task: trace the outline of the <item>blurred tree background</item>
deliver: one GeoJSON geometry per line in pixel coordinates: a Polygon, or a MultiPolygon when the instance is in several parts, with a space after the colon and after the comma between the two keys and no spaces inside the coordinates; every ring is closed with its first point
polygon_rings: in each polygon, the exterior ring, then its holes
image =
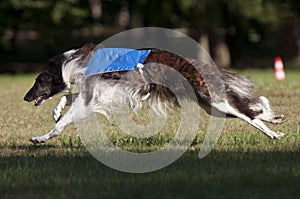
{"type": "Polygon", "coordinates": [[[0,72],[29,72],[40,70],[36,66],[47,61],[52,56],[66,49],[77,47],[87,42],[99,43],[110,36],[125,30],[140,27],[154,26],[179,30],[197,40],[208,50],[215,61],[219,66],[240,68],[251,67],[271,67],[274,57],[279,55],[292,65],[300,65],[300,0],[254,0],[248,1],[240,0],[116,0],[3,0],[0,3],[0,72]]]}

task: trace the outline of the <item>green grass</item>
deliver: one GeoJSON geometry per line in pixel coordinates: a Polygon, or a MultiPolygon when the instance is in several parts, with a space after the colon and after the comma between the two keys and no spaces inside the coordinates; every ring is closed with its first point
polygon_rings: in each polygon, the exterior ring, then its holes
{"type": "MultiPolygon", "coordinates": [[[[22,98],[34,81],[34,75],[0,76],[0,198],[84,198],[228,198],[300,198],[300,138],[299,131],[300,121],[299,116],[300,78],[300,71],[287,71],[287,79],[283,82],[276,82],[273,78],[272,70],[248,70],[238,72],[250,76],[257,85],[255,95],[265,95],[270,99],[275,110],[279,113],[284,113],[290,119],[282,125],[269,125],[273,129],[285,132],[286,136],[280,140],[271,140],[260,132],[244,122],[236,119],[227,119],[222,134],[212,152],[203,159],[198,159],[198,152],[204,137],[207,126],[208,117],[204,116],[200,124],[197,137],[187,152],[179,159],[169,166],[161,170],[149,173],[139,174],[132,174],[120,172],[107,167],[92,157],[85,148],[76,133],[74,126],[67,127],[61,136],[53,139],[45,144],[33,145],[28,140],[30,136],[43,134],[51,129],[53,125],[51,112],[60,97],[55,97],[38,108],[29,103],[22,102],[22,98]]],[[[163,129],[164,134],[159,135],[150,139],[133,139],[119,133],[116,126],[100,118],[103,122],[102,126],[109,134],[114,143],[121,147],[134,151],[154,150],[166,144],[172,137],[172,131],[168,132],[169,126],[163,129]]]]}

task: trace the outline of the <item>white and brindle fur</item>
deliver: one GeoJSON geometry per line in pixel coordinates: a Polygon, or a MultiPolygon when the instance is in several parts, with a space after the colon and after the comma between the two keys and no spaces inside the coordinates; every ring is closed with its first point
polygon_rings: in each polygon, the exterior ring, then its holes
{"type": "MultiPolygon", "coordinates": [[[[162,86],[151,83],[147,84],[143,76],[138,70],[106,73],[84,76],[87,64],[98,47],[92,44],[87,44],[81,48],[65,52],[49,60],[48,65],[49,69],[38,76],[34,85],[28,92],[24,98],[27,101],[34,101],[36,106],[41,104],[47,99],[58,93],[65,91],[70,92],[70,85],[74,84],[79,88],[79,93],[65,95],[61,99],[57,106],[53,111],[53,117],[56,123],[53,129],[45,135],[31,137],[30,141],[34,143],[42,143],[60,134],[66,126],[87,117],[93,112],[97,112],[105,116],[110,119],[112,108],[117,107],[124,104],[129,106],[135,111],[141,108],[141,101],[147,101],[150,107],[158,114],[164,115],[164,105],[179,105],[175,95],[169,89],[162,86]],[[62,111],[66,105],[72,105],[64,116],[60,116],[62,111]],[[125,74],[129,74],[130,78],[125,79],[121,78],[125,74]]],[[[266,97],[253,98],[250,93],[254,86],[248,78],[241,76],[219,69],[220,73],[220,81],[224,82],[225,88],[225,97],[216,96],[215,92],[218,88],[203,78],[204,72],[209,77],[214,77],[214,71],[212,71],[210,66],[193,59],[188,59],[167,51],[153,48],[145,64],[154,62],[174,69],[183,75],[190,83],[194,90],[197,97],[197,102],[204,110],[210,114],[212,109],[218,112],[226,114],[226,117],[236,117],[244,120],[264,133],[270,138],[279,139],[285,135],[280,132],[275,132],[269,129],[263,122],[264,121],[275,124],[281,123],[287,120],[284,116],[275,116],[271,108],[269,101],[266,97]],[[195,67],[198,67],[196,72],[195,67]]],[[[170,79],[167,70],[163,69],[159,71],[150,71],[148,75],[153,78],[161,78],[165,81],[176,81],[176,79],[170,79]]],[[[147,67],[144,67],[144,72],[147,73],[147,67]]]]}

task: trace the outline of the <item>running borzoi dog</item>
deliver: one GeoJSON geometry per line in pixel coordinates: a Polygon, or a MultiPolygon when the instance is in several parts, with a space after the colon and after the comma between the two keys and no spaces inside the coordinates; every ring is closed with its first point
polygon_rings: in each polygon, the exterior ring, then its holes
{"type": "Polygon", "coordinates": [[[39,74],[33,86],[28,92],[24,98],[24,100],[29,102],[33,101],[36,106],[41,105],[44,101],[61,92],[65,91],[70,92],[70,87],[73,83],[78,87],[79,93],[74,94],[70,93],[62,97],[59,103],[52,113],[56,124],[50,132],[44,135],[40,136],[31,137],[30,141],[34,143],[42,143],[60,134],[66,126],[79,120],[87,117],[93,112],[97,112],[109,118],[113,107],[121,104],[130,106],[135,111],[141,107],[142,101],[146,101],[153,110],[158,114],[164,114],[164,106],[172,105],[179,106],[178,97],[167,87],[154,83],[158,79],[170,82],[178,87],[182,87],[182,82],[178,79],[173,77],[167,69],[171,69],[181,74],[189,83],[195,92],[197,104],[203,108],[208,113],[215,116],[220,116],[222,112],[226,117],[236,117],[244,120],[264,133],[270,138],[279,139],[285,135],[280,132],[275,132],[269,129],[263,122],[264,121],[274,124],[282,123],[287,119],[283,116],[275,116],[273,111],[267,98],[262,96],[257,98],[251,97],[251,91],[255,86],[248,78],[234,74],[219,68],[218,71],[213,70],[212,66],[193,59],[186,58],[166,50],[158,49],[143,49],[137,50],[104,48],[100,48],[93,44],[87,44],[78,49],[74,49],[58,55],[48,61],[48,70],[39,74]],[[223,89],[226,94],[222,97],[216,92],[220,90],[219,84],[223,84],[223,89]],[[66,105],[72,105],[62,118],[61,113],[66,105]],[[165,67],[147,67],[152,64],[160,65],[165,67]],[[114,60],[110,61],[104,60],[108,57],[114,57],[114,60]],[[109,53],[101,56],[101,51],[109,53]],[[130,78],[121,78],[129,74],[130,78]],[[130,54],[128,59],[124,54],[130,54]],[[215,84],[212,82],[222,82],[215,84]]]}

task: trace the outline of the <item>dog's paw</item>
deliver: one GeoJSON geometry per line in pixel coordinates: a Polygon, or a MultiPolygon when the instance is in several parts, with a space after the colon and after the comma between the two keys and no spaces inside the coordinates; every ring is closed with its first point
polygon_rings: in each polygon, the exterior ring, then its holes
{"type": "Polygon", "coordinates": [[[46,142],[46,139],[44,137],[40,136],[35,136],[37,137],[32,137],[28,140],[35,144],[44,143],[46,142]]]}
{"type": "Polygon", "coordinates": [[[271,123],[276,124],[280,124],[285,122],[289,119],[287,118],[282,114],[283,115],[277,116],[271,119],[271,123]]]}
{"type": "Polygon", "coordinates": [[[280,132],[278,132],[274,134],[274,138],[277,139],[282,139],[280,138],[284,137],[285,134],[280,132]]]}

